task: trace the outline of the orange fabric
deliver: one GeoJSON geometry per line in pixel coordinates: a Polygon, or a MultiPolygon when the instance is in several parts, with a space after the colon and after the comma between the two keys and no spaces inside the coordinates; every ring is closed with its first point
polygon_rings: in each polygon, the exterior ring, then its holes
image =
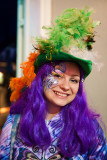
{"type": "Polygon", "coordinates": [[[23,63],[22,63],[20,68],[24,69],[23,70],[23,76],[19,78],[12,78],[10,82],[10,87],[12,91],[11,98],[10,96],[10,101],[14,102],[15,101],[20,97],[21,91],[25,86],[29,86],[30,88],[31,84],[31,83],[34,79],[36,75],[34,72],[34,63],[39,54],[39,51],[32,53],[30,53],[30,57],[29,55],[28,60],[23,63]]]}

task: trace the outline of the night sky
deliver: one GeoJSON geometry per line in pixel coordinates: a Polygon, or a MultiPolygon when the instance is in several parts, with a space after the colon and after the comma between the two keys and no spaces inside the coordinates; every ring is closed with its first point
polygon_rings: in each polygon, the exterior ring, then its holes
{"type": "Polygon", "coordinates": [[[17,19],[17,0],[4,0],[0,1],[0,52],[8,45],[11,43],[17,44],[16,43],[16,35],[17,19]]]}

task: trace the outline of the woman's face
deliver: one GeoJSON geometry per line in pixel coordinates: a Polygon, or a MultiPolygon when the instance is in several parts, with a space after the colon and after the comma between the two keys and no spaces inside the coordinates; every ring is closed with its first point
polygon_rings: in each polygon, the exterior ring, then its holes
{"type": "Polygon", "coordinates": [[[80,71],[77,65],[78,64],[76,64],[72,62],[62,62],[55,66],[54,69],[51,74],[50,74],[45,78],[43,82],[44,90],[44,94],[46,98],[47,101],[52,105],[52,104],[56,106],[60,106],[60,107],[64,106],[73,101],[77,93],[79,88],[80,76],[80,71]]]}

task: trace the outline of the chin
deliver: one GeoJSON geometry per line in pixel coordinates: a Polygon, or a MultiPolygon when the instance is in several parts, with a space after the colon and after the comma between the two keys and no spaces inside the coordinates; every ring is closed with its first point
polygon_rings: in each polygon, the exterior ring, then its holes
{"type": "Polygon", "coordinates": [[[55,105],[58,106],[63,107],[68,104],[71,102],[68,103],[60,102],[57,103],[56,101],[55,105]]]}

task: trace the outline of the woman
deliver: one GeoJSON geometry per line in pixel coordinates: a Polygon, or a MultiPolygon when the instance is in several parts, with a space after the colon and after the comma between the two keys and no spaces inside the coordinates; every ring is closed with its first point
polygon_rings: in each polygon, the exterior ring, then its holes
{"type": "Polygon", "coordinates": [[[10,86],[13,91],[11,98],[11,101],[13,101],[10,113],[4,126],[2,132],[0,146],[0,159],[38,159],[44,160],[61,159],[78,160],[82,159],[89,160],[100,159],[104,160],[107,159],[107,148],[105,136],[97,120],[99,116],[91,111],[88,106],[85,94],[83,90],[83,84],[84,80],[90,73],[92,68],[92,64],[95,60],[89,58],[92,52],[87,50],[92,48],[93,38],[94,34],[93,29],[98,23],[95,24],[89,17],[91,12],[86,9],[81,10],[75,9],[68,9],[61,15],[63,16],[57,18],[56,25],[49,29],[49,38],[45,40],[41,38],[36,40],[35,52],[30,54],[27,62],[23,63],[21,67],[23,71],[24,76],[20,78],[16,78],[11,80],[10,86]]]}

